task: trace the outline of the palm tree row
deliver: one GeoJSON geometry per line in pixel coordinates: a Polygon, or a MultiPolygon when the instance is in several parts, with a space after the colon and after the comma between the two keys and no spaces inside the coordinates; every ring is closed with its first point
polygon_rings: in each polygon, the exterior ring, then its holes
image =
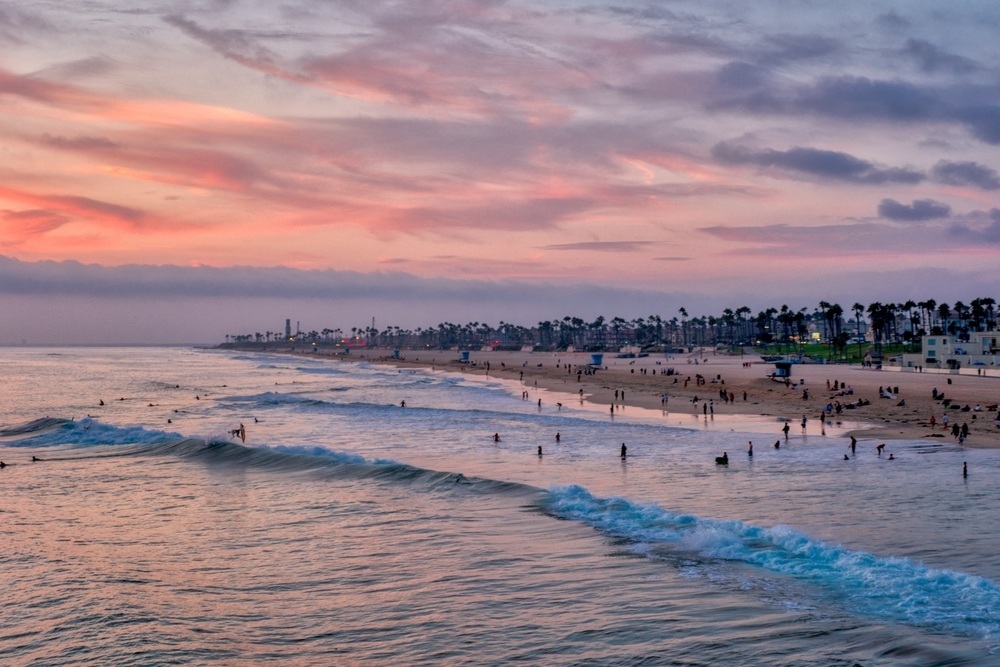
{"type": "Polygon", "coordinates": [[[967,305],[960,301],[951,305],[930,299],[920,302],[853,304],[850,309],[851,319],[845,320],[845,309],[838,304],[820,300],[815,308],[768,307],[754,315],[750,307],[725,308],[721,314],[692,317],[683,306],[669,319],[657,314],[629,319],[599,316],[593,322],[571,315],[526,326],[501,321],[497,326],[479,322],[458,323],[444,322],[428,328],[408,329],[393,325],[380,330],[372,326],[350,328],[350,336],[338,328],[325,328],[321,331],[298,332],[288,338],[276,332],[226,335],[227,344],[303,343],[313,345],[370,346],[424,349],[472,348],[519,349],[527,347],[551,350],[575,349],[592,351],[615,350],[628,346],[644,349],[686,349],[709,345],[772,347],[781,353],[812,340],[828,344],[832,355],[843,351],[852,339],[859,345],[872,342],[877,349],[884,343],[917,343],[923,336],[948,334],[960,337],[972,331],[995,331],[997,324],[996,299],[986,297],[974,299],[967,305]]]}

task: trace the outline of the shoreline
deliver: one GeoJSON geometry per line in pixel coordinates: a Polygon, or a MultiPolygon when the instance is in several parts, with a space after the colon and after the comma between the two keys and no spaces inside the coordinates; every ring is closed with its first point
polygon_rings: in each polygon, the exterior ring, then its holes
{"type": "Polygon", "coordinates": [[[595,374],[586,374],[590,359],[589,353],[472,351],[467,362],[460,361],[458,352],[449,350],[407,351],[398,358],[372,355],[370,349],[366,354],[348,357],[299,352],[291,354],[340,361],[377,363],[402,368],[439,370],[518,382],[530,392],[536,388],[580,399],[595,409],[623,411],[640,407],[651,417],[667,418],[689,428],[711,428],[771,433],[781,438],[781,423],[788,423],[792,435],[802,434],[801,419],[807,418],[806,434],[848,438],[852,436],[860,441],[925,439],[956,445],[960,443],[951,430],[954,424],[967,425],[969,433],[962,445],[974,448],[1000,448],[1000,429],[994,421],[998,415],[995,405],[1000,401],[1000,377],[944,375],[841,365],[794,364],[789,385],[768,378],[775,368],[756,355],[735,356],[717,355],[710,349],[686,355],[659,355],[634,358],[608,357],[595,374]],[[931,398],[934,388],[952,401],[952,408],[946,409],[942,401],[931,398]],[[828,413],[825,425],[819,421],[825,407],[839,404],[843,410],[828,413]],[[847,409],[847,404],[862,399],[867,404],[847,409]],[[882,388],[892,393],[893,398],[879,398],[882,388]],[[735,400],[722,400],[722,390],[735,400]],[[948,427],[941,425],[947,413],[948,427]]]}

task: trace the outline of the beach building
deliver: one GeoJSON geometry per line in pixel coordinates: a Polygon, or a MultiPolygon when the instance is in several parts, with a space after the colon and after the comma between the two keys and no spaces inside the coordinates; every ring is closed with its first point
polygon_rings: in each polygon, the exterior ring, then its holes
{"type": "Polygon", "coordinates": [[[960,336],[952,335],[935,335],[923,337],[921,354],[903,354],[901,365],[905,367],[923,366],[929,368],[942,368],[955,370],[973,367],[992,369],[1000,366],[1000,333],[993,331],[964,333],[960,336]]]}

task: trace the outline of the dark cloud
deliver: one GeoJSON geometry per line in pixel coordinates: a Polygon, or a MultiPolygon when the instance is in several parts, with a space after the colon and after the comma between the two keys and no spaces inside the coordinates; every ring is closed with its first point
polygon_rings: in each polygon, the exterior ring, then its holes
{"type": "Polygon", "coordinates": [[[880,217],[896,221],[918,222],[945,218],[949,216],[952,208],[946,204],[929,199],[914,200],[910,206],[888,198],[881,201],[878,208],[878,213],[880,217]]]}
{"type": "Polygon", "coordinates": [[[910,28],[911,24],[910,20],[898,14],[893,10],[878,16],[876,20],[876,24],[891,31],[900,31],[910,28]]]}
{"type": "Polygon", "coordinates": [[[1000,105],[996,101],[1000,96],[997,88],[924,86],[905,81],[889,81],[860,77],[823,77],[813,84],[788,87],[775,85],[750,91],[743,95],[733,94],[708,106],[713,109],[731,110],[791,116],[808,115],[854,122],[890,122],[894,123],[939,122],[964,125],[977,139],[990,144],[1000,144],[1000,105]]]}
{"type": "Polygon", "coordinates": [[[1000,176],[996,170],[974,162],[954,162],[941,160],[931,169],[931,176],[934,181],[949,185],[962,186],[974,186],[986,190],[995,190],[1000,189],[1000,176]]]}
{"type": "Polygon", "coordinates": [[[960,109],[958,115],[969,127],[974,136],[984,142],[993,145],[1000,144],[1000,105],[976,105],[960,109]]]}
{"type": "Polygon", "coordinates": [[[719,69],[716,75],[718,84],[728,90],[751,89],[764,85],[771,77],[771,70],[754,63],[740,61],[727,63],[719,69]]]}
{"type": "Polygon", "coordinates": [[[926,72],[934,72],[945,71],[957,74],[967,74],[977,69],[976,63],[968,59],[954,54],[941,51],[937,46],[925,40],[909,39],[903,52],[917,61],[921,69],[926,72]]]}
{"type": "Polygon", "coordinates": [[[770,167],[804,173],[824,178],[846,181],[854,183],[875,185],[889,183],[899,183],[914,184],[921,182],[926,177],[922,173],[911,169],[897,168],[881,168],[871,162],[859,159],[846,153],[809,148],[796,147],[783,152],[771,149],[755,150],[723,141],[714,147],[712,153],[717,159],[736,164],[748,164],[760,167],[770,167]]]}
{"type": "Polygon", "coordinates": [[[950,231],[956,237],[966,242],[970,242],[979,245],[984,244],[1000,246],[1000,208],[995,208],[985,212],[980,211],[964,215],[962,220],[953,224],[950,231]]]}

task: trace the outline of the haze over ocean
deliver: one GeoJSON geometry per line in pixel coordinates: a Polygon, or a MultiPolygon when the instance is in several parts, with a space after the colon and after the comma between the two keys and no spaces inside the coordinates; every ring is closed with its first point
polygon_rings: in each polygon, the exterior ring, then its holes
{"type": "Polygon", "coordinates": [[[0,622],[0,662],[13,665],[284,664],[586,664],[1000,665],[1000,539],[994,530],[1000,450],[962,450],[947,443],[897,442],[892,463],[866,451],[845,462],[843,438],[796,433],[778,450],[758,445],[751,460],[744,453],[753,433],[684,429],[662,414],[627,408],[614,417],[519,383],[313,359],[172,348],[0,348],[4,393],[0,408],[1,567],[7,586],[0,622]],[[241,423],[247,428],[245,446],[229,434],[241,423]],[[729,451],[729,467],[712,463],[721,451],[729,451]]]}

